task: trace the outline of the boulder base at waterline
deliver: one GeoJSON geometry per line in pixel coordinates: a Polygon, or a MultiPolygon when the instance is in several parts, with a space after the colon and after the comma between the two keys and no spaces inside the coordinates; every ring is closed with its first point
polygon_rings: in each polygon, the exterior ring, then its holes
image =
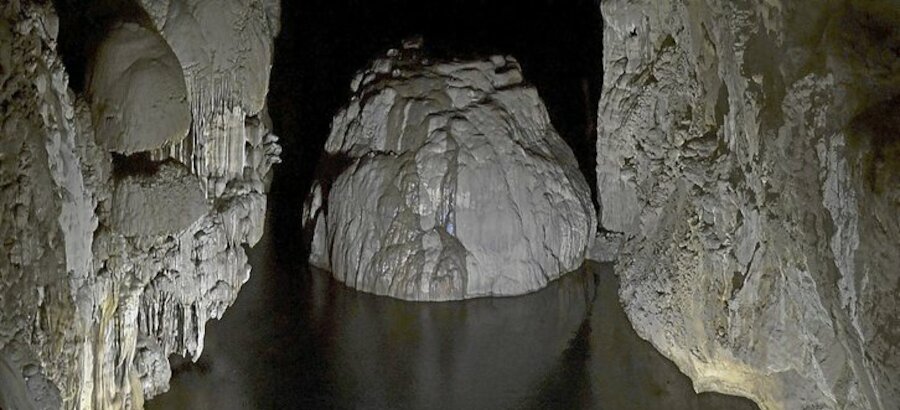
{"type": "Polygon", "coordinates": [[[536,90],[523,82],[519,64],[511,57],[495,56],[483,61],[429,63],[414,50],[391,51],[388,58],[377,60],[354,80],[352,102],[335,116],[322,165],[323,178],[315,183],[304,210],[304,225],[313,231],[311,263],[333,271],[336,278],[357,289],[404,299],[434,301],[496,295],[517,295],[540,289],[563,274],[581,266],[597,225],[589,190],[570,149],[553,128],[536,90]]]}

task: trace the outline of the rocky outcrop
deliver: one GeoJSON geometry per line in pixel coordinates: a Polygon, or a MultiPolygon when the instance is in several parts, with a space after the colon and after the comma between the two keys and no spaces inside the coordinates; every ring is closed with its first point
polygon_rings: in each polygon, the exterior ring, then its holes
{"type": "Polygon", "coordinates": [[[600,103],[597,170],[601,229],[621,233],[627,238],[616,265],[622,281],[620,296],[635,329],[693,379],[697,391],[711,390],[750,397],[764,408],[896,408],[900,400],[900,339],[895,321],[900,312],[896,297],[900,288],[900,181],[897,96],[900,92],[899,11],[887,1],[743,2],[708,0],[672,2],[614,0],[601,3],[605,23],[603,96],[600,103]]]}
{"type": "Polygon", "coordinates": [[[89,92],[98,145],[115,152],[125,154],[156,149],[168,143],[178,143],[187,135],[191,120],[184,77],[178,60],[163,38],[157,33],[133,23],[126,23],[114,28],[100,46],[91,70],[89,92]]]}
{"type": "Polygon", "coordinates": [[[326,147],[323,174],[333,173],[314,186],[303,217],[313,233],[311,262],[332,271],[339,280],[360,290],[411,300],[449,300],[494,295],[516,295],[540,289],[561,275],[580,267],[597,226],[589,189],[569,148],[554,130],[536,90],[524,83],[518,63],[510,57],[496,56],[486,60],[429,63],[416,48],[391,51],[357,76],[353,83],[354,96],[349,105],[336,115],[326,147]]]}
{"type": "MultiPolygon", "coordinates": [[[[167,357],[175,353],[197,358],[202,351],[205,322],[221,316],[250,274],[243,246],[256,244],[262,233],[268,175],[279,154],[277,138],[270,133],[265,110],[234,110],[230,101],[238,101],[237,92],[216,95],[208,102],[232,113],[227,135],[208,123],[192,126],[187,143],[200,131],[217,151],[200,151],[202,146],[173,142],[169,137],[154,140],[164,146],[131,145],[122,151],[121,141],[146,141],[138,129],[122,128],[122,140],[111,145],[96,136],[106,129],[96,121],[96,106],[68,89],[68,79],[56,50],[58,19],[47,2],[12,2],[3,8],[0,33],[4,46],[0,48],[3,141],[0,145],[0,208],[0,378],[0,408],[141,408],[144,399],[165,390],[170,374],[167,357]],[[207,170],[227,167],[241,171],[215,175],[207,170]],[[127,157],[115,153],[139,151],[127,157]],[[205,168],[196,167],[202,157],[205,168]]],[[[142,73],[128,80],[89,84],[94,90],[116,98],[123,107],[143,107],[137,99],[153,97],[127,90],[142,73]]],[[[156,33],[152,47],[127,48],[130,53],[107,52],[137,63],[158,67],[144,51],[165,55],[159,48],[172,47],[156,33]]],[[[123,108],[120,112],[154,115],[186,101],[157,98],[146,111],[123,108]]],[[[145,38],[152,28],[124,23],[145,38]]],[[[271,33],[257,42],[271,48],[271,33]]],[[[93,73],[109,72],[95,66],[93,73]]],[[[101,57],[94,64],[106,64],[101,57]]]]}

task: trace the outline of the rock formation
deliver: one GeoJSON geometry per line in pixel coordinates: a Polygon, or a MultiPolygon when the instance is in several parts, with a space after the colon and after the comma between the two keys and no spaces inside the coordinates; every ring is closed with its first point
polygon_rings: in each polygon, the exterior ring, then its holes
{"type": "Polygon", "coordinates": [[[306,226],[313,231],[311,263],[334,272],[337,279],[356,289],[411,300],[449,300],[494,295],[516,295],[540,289],[561,275],[580,267],[594,235],[596,223],[590,192],[570,149],[554,130],[536,90],[524,83],[518,63],[512,57],[494,56],[487,60],[431,62],[417,49],[393,50],[356,76],[351,87],[354,93],[351,103],[335,116],[326,150],[323,174],[331,173],[314,186],[304,214],[306,226]]]}
{"type": "MultiPolygon", "coordinates": [[[[598,115],[597,167],[599,222],[571,151],[555,132],[536,91],[525,82],[514,58],[495,56],[485,60],[428,62],[421,38],[412,38],[359,74],[352,83],[353,99],[335,118],[321,174],[304,209],[304,222],[312,233],[312,262],[354,288],[408,300],[442,300],[520,294],[538,289],[581,264],[589,248],[599,259],[617,258],[621,300],[635,329],[693,380],[695,388],[747,396],[765,408],[896,408],[900,400],[900,127],[900,9],[888,0],[735,1],[719,0],[606,0],[600,4],[604,18],[604,85],[598,115]],[[598,222],[602,246],[591,247],[598,222]]],[[[0,10],[0,351],[0,409],[135,408],[168,387],[168,355],[200,356],[206,321],[221,316],[250,274],[244,248],[261,238],[270,170],[281,151],[269,123],[265,103],[279,14],[278,0],[138,0],[139,17],[122,16],[91,54],[84,93],[72,91],[56,45],[60,22],[48,1],[7,0],[0,10]]]]}
{"type": "Polygon", "coordinates": [[[179,142],[187,135],[191,120],[184,77],[178,60],[163,38],[157,33],[133,23],[126,23],[113,29],[97,51],[89,80],[90,84],[91,104],[98,145],[111,151],[126,154],[160,148],[165,144],[179,142]]]}
{"type": "MultiPolygon", "coordinates": [[[[205,321],[220,317],[250,273],[243,246],[253,244],[261,237],[269,170],[278,159],[277,138],[270,133],[264,105],[266,83],[257,84],[249,104],[242,103],[247,93],[234,88],[218,89],[184,80],[194,66],[177,56],[175,44],[194,41],[187,32],[161,33],[144,23],[127,21],[115,27],[93,58],[87,96],[68,90],[68,78],[56,49],[59,21],[48,2],[11,2],[2,8],[0,61],[2,139],[0,157],[0,338],[0,408],[141,408],[144,399],[166,390],[170,372],[167,356],[176,353],[197,358],[202,350],[205,321]]],[[[278,16],[277,5],[252,1],[219,5],[224,20],[197,18],[193,29],[231,30],[244,40],[242,60],[221,61],[213,69],[220,73],[239,71],[252,62],[254,74],[266,82],[278,16]],[[267,31],[246,29],[263,25],[267,31]]],[[[169,15],[187,17],[201,1],[169,2],[169,15]]],[[[226,55],[223,43],[204,42],[211,54],[226,55]]]]}
{"type": "Polygon", "coordinates": [[[115,182],[112,199],[112,206],[109,224],[111,229],[127,237],[138,236],[152,236],[176,234],[186,229],[208,211],[207,199],[202,190],[199,178],[191,173],[183,164],[174,161],[162,163],[150,176],[140,175],[127,176],[115,182]]]}
{"type": "Polygon", "coordinates": [[[622,282],[620,295],[635,329],[692,378],[698,391],[711,390],[750,397],[764,408],[895,408],[900,402],[900,334],[898,328],[900,281],[900,123],[900,57],[900,12],[895,3],[874,1],[748,2],[705,0],[674,2],[612,0],[600,4],[605,23],[603,96],[600,101],[597,169],[601,230],[619,232],[626,240],[616,266],[622,282]]]}

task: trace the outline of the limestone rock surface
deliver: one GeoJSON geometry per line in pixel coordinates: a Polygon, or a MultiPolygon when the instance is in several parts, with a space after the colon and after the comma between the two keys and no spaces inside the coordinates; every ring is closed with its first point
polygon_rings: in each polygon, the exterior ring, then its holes
{"type": "Polygon", "coordinates": [[[589,189],[568,146],[553,129],[546,110],[535,89],[524,82],[518,63],[512,57],[494,56],[487,60],[428,62],[413,50],[403,50],[377,60],[354,79],[352,102],[335,116],[321,167],[334,178],[324,178],[314,186],[304,212],[306,226],[313,231],[312,264],[331,270],[338,279],[356,289],[411,300],[443,300],[527,293],[542,288],[555,279],[581,265],[594,237],[596,219],[589,189]]]}
{"type": "Polygon", "coordinates": [[[138,2],[147,13],[155,27],[172,49],[180,62],[185,78],[193,121],[190,138],[155,152],[157,159],[174,158],[190,166],[195,174],[206,176],[201,183],[213,197],[223,195],[230,180],[242,178],[244,170],[248,165],[244,145],[247,136],[246,129],[258,125],[245,123],[248,118],[260,119],[266,117],[265,103],[273,57],[274,39],[279,29],[280,4],[278,0],[142,0],[138,2]]]}
{"type": "Polygon", "coordinates": [[[616,268],[622,280],[620,296],[635,329],[692,378],[696,388],[747,396],[766,409],[854,408],[858,409],[892,409],[900,407],[900,334],[898,330],[900,282],[900,155],[899,99],[900,87],[900,11],[894,1],[733,2],[721,0],[655,1],[610,0],[601,3],[604,25],[604,86],[598,114],[598,188],[601,230],[621,233],[626,238],[616,268]]]}
{"type": "MultiPolygon", "coordinates": [[[[95,134],[98,128],[87,95],[75,94],[68,86],[68,77],[57,52],[58,18],[49,2],[12,1],[0,8],[0,185],[0,404],[5,408],[141,409],[145,399],[168,389],[170,354],[181,354],[196,360],[203,350],[204,327],[209,319],[221,317],[250,275],[244,246],[256,244],[262,234],[268,176],[280,150],[264,110],[250,115],[231,109],[226,134],[220,124],[194,122],[190,135],[202,134],[215,151],[191,144],[195,138],[135,156],[114,156],[95,134]],[[145,175],[128,171],[159,168],[145,175]],[[213,173],[219,169],[234,169],[229,173],[213,173]]],[[[128,48],[121,57],[140,62],[156,55],[158,42],[151,47],[128,48]]],[[[144,95],[120,94],[125,107],[144,95]]],[[[215,96],[208,105],[227,107],[224,96],[215,96]]]]}
{"type": "Polygon", "coordinates": [[[279,29],[279,1],[273,0],[139,0],[157,29],[171,46],[182,65],[186,74],[193,103],[201,106],[214,105],[204,108],[212,110],[215,104],[239,107],[245,112],[252,115],[258,113],[263,109],[267,93],[273,53],[273,40],[279,29]]]}
{"type": "Polygon", "coordinates": [[[208,211],[208,203],[198,178],[183,165],[173,161],[163,163],[152,175],[136,175],[126,177],[116,182],[112,198],[111,227],[118,232],[126,236],[173,234],[184,230],[208,211]]]}
{"type": "Polygon", "coordinates": [[[94,59],[89,82],[89,89],[97,142],[101,146],[113,152],[127,154],[159,148],[167,143],[180,142],[187,135],[191,122],[191,114],[188,102],[185,81],[179,61],[164,39],[157,33],[133,23],[125,23],[113,28],[100,46],[94,59]]]}

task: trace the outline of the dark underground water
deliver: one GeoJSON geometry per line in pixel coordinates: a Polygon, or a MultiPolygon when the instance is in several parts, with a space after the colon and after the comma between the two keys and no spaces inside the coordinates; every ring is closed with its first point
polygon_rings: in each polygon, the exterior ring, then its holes
{"type": "MultiPolygon", "coordinates": [[[[278,264],[271,232],[250,253],[254,271],[237,300],[221,320],[207,324],[206,347],[198,363],[175,359],[170,391],[148,402],[148,409],[306,409],[319,408],[356,409],[584,409],[756,409],[747,399],[709,393],[694,394],[689,379],[633,331],[617,299],[618,282],[611,265],[591,263],[542,290],[525,296],[442,303],[414,303],[358,292],[343,286],[325,273],[290,264],[278,264]]],[[[268,218],[268,233],[277,221],[268,218]]]]}
{"type": "Polygon", "coordinates": [[[270,195],[265,236],[250,252],[253,274],[222,320],[208,323],[204,352],[197,364],[172,356],[173,374],[170,391],[147,403],[148,409],[305,409],[318,408],[409,409],[605,408],[612,409],[755,409],[751,401],[717,394],[695,394],[687,377],[634,333],[617,300],[617,280],[610,265],[590,264],[541,291],[527,296],[434,304],[405,302],[353,291],[309,267],[300,224],[301,205],[313,179],[333,115],[349,98],[349,80],[366,62],[413,34],[424,34],[427,51],[447,55],[513,54],[521,62],[526,79],[535,85],[547,105],[556,128],[572,148],[591,187],[594,183],[595,116],[601,81],[601,18],[594,0],[553,1],[476,0],[432,2],[405,0],[307,0],[282,2],[282,32],[277,40],[269,99],[269,113],[283,146],[283,163],[277,166],[270,195]]]}

